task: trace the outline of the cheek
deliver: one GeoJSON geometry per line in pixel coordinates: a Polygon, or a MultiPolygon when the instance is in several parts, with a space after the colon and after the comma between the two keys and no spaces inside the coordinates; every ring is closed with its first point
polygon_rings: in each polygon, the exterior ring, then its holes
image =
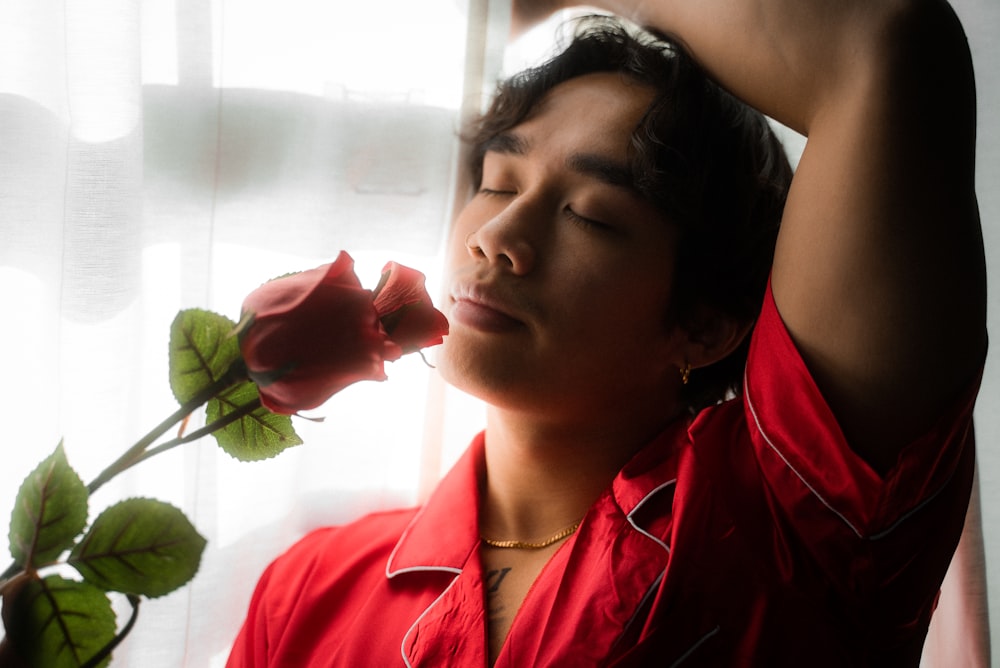
{"type": "Polygon", "coordinates": [[[588,328],[608,344],[623,348],[642,347],[654,347],[658,350],[672,338],[668,320],[670,297],[670,286],[667,278],[643,273],[633,276],[625,267],[616,272],[579,282],[575,290],[567,290],[564,294],[578,295],[573,300],[574,304],[564,312],[566,318],[573,318],[589,324],[588,328]]]}

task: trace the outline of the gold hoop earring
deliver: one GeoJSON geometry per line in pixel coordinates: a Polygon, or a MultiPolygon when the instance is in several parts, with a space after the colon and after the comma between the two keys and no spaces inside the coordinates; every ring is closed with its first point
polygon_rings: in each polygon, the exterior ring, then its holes
{"type": "Polygon", "coordinates": [[[691,367],[690,363],[685,363],[684,367],[679,369],[681,376],[681,381],[683,385],[687,385],[689,383],[691,371],[691,367]]]}

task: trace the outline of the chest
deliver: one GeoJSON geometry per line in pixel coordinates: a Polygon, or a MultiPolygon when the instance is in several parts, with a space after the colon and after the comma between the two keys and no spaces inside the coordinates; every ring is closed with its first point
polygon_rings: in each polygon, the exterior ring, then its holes
{"type": "MultiPolygon", "coordinates": [[[[684,666],[732,665],[732,653],[768,656],[761,637],[772,634],[786,653],[789,627],[830,628],[829,609],[815,598],[799,602],[784,600],[768,585],[782,569],[759,569],[765,562],[748,552],[739,532],[700,517],[680,521],[682,532],[714,547],[708,551],[658,542],[674,532],[656,522],[640,523],[642,532],[624,518],[609,512],[591,517],[577,533],[550,551],[532,552],[474,547],[460,572],[433,570],[400,573],[388,580],[381,565],[353,584],[299,602],[299,617],[281,625],[280,653],[289,660],[271,665],[294,666],[408,665],[413,667],[451,665],[511,668],[522,666],[630,666],[671,665],[682,658],[684,666]]],[[[805,652],[819,645],[813,636],[805,652]]]]}
{"type": "Polygon", "coordinates": [[[489,660],[489,665],[494,665],[519,610],[532,587],[559,546],[555,545],[543,549],[527,550],[497,548],[483,545],[481,555],[486,614],[489,660]]]}

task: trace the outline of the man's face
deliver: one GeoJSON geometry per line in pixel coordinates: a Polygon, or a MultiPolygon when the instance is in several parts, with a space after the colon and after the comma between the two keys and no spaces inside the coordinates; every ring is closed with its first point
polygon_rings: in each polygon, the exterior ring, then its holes
{"type": "Polygon", "coordinates": [[[677,385],[677,367],[684,363],[667,319],[677,231],[632,188],[628,166],[630,135],[652,99],[652,90],[615,74],[599,73],[575,78],[554,88],[527,120],[495,140],[485,155],[481,188],[460,214],[452,240],[450,297],[445,308],[452,326],[439,359],[442,371],[451,383],[499,407],[543,412],[552,419],[583,419],[637,401],[669,401],[677,385]]]}

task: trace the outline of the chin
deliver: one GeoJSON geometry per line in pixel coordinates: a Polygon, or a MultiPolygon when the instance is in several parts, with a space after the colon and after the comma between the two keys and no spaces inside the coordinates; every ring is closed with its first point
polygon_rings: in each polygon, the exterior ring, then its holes
{"type": "Polygon", "coordinates": [[[438,350],[437,361],[437,370],[441,377],[449,384],[463,391],[474,394],[471,387],[475,385],[470,379],[475,376],[475,347],[464,343],[452,331],[446,338],[438,350]]]}
{"type": "Polygon", "coordinates": [[[509,356],[501,355],[483,346],[481,341],[469,341],[450,333],[440,348],[437,360],[438,371],[443,380],[461,391],[492,404],[502,405],[511,392],[522,394],[515,389],[522,380],[517,372],[525,367],[524,362],[511,360],[509,356]]]}

